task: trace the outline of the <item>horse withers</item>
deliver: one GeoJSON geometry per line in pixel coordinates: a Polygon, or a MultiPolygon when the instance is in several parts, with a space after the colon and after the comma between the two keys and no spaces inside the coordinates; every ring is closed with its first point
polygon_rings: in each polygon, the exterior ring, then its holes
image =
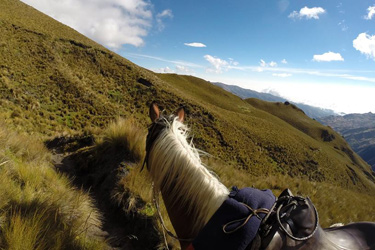
{"type": "Polygon", "coordinates": [[[185,114],[185,109],[179,108],[174,115],[165,116],[161,114],[157,104],[153,102],[150,106],[149,114],[152,124],[149,128],[146,143],[146,154],[145,163],[153,181],[156,192],[161,192],[169,217],[179,240],[182,249],[231,249],[235,250],[248,249],[375,249],[375,223],[366,222],[349,224],[345,226],[322,229],[318,222],[318,214],[311,201],[307,198],[293,196],[290,192],[284,192],[277,200],[269,190],[260,190],[249,188],[238,190],[233,188],[231,192],[201,163],[199,152],[188,139],[188,127],[184,124],[185,114]]]}

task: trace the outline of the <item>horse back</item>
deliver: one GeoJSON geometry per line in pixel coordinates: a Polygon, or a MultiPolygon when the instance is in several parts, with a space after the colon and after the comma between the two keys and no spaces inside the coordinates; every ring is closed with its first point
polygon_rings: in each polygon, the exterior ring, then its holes
{"type": "Polygon", "coordinates": [[[367,222],[359,222],[355,223],[351,223],[344,226],[338,227],[327,228],[323,230],[325,235],[325,238],[339,247],[338,249],[359,249],[363,250],[368,249],[375,249],[375,223],[367,222]]]}

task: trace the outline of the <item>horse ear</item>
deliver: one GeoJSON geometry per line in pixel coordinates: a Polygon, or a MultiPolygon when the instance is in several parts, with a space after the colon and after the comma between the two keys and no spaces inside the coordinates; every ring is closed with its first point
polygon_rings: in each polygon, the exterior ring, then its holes
{"type": "Polygon", "coordinates": [[[184,107],[180,107],[177,111],[177,115],[180,122],[184,122],[186,113],[185,112],[184,107]]]}
{"type": "Polygon", "coordinates": [[[150,106],[149,113],[150,118],[152,122],[154,122],[160,117],[160,113],[158,105],[157,106],[156,102],[152,102],[150,106]]]}

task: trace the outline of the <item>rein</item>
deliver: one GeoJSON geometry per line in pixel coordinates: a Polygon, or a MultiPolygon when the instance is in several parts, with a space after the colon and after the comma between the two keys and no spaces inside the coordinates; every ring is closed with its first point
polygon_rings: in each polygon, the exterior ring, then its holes
{"type": "MultiPolygon", "coordinates": [[[[147,143],[146,146],[146,153],[142,166],[140,171],[144,171],[143,170],[148,161],[149,153],[150,150],[147,147],[147,143]]],[[[149,127],[148,135],[152,135],[155,131],[155,129],[156,125],[155,127],[156,122],[153,122],[149,127]]],[[[148,141],[148,138],[147,139],[148,141]]]]}
{"type": "Polygon", "coordinates": [[[154,188],[153,194],[154,198],[153,196],[154,206],[156,207],[159,219],[164,231],[171,237],[179,241],[188,242],[190,242],[194,240],[194,238],[187,238],[189,239],[180,238],[172,233],[170,230],[168,230],[165,224],[160,211],[159,200],[159,192],[156,192],[154,188]]]}
{"type": "Polygon", "coordinates": [[[233,233],[237,231],[246,225],[250,219],[254,216],[255,216],[260,220],[262,221],[262,219],[259,215],[259,213],[263,213],[268,215],[270,212],[271,211],[265,208],[254,209],[252,208],[248,205],[242,202],[239,202],[247,208],[249,209],[250,213],[248,216],[240,219],[231,221],[227,223],[223,226],[223,231],[225,234],[229,234],[233,233]],[[240,221],[243,221],[243,223],[232,230],[227,230],[228,227],[240,221]]]}

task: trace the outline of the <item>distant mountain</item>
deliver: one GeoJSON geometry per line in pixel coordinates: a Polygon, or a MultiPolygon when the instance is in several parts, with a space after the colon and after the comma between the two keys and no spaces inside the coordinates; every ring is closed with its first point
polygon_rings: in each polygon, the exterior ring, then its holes
{"type": "Polygon", "coordinates": [[[285,102],[287,101],[298,106],[302,110],[303,110],[306,115],[312,118],[327,117],[325,116],[338,115],[333,110],[321,108],[299,103],[292,102],[284,98],[267,93],[261,93],[253,90],[247,89],[242,88],[234,85],[228,85],[223,83],[217,82],[213,82],[211,83],[222,88],[238,96],[243,99],[252,98],[256,98],[264,101],[275,102],[285,102]]]}
{"type": "Polygon", "coordinates": [[[343,135],[355,152],[356,152],[367,162],[372,166],[373,171],[375,171],[375,114],[371,113],[363,114],[350,114],[343,116],[331,116],[317,119],[322,123],[331,127],[343,135]]]}

